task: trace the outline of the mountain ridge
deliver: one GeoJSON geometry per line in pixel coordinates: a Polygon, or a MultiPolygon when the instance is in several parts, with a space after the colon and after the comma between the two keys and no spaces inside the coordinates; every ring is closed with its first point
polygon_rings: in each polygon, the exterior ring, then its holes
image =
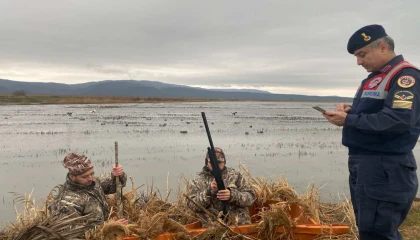
{"type": "Polygon", "coordinates": [[[136,97],[184,98],[224,99],[253,100],[298,100],[308,101],[312,100],[341,101],[350,101],[352,98],[336,96],[320,96],[292,94],[277,94],[255,89],[210,89],[165,83],[157,81],[143,80],[106,80],[94,82],[71,84],[48,82],[28,82],[16,81],[5,79],[0,79],[0,94],[12,94],[18,91],[23,91],[27,94],[58,95],[93,96],[113,96],[136,97]]]}

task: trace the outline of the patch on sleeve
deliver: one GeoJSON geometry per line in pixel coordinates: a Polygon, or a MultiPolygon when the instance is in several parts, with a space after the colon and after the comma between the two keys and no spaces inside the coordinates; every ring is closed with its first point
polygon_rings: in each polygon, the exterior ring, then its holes
{"type": "Polygon", "coordinates": [[[414,77],[406,75],[404,76],[400,76],[402,77],[398,78],[397,82],[399,86],[403,88],[407,88],[412,87],[415,83],[415,81],[414,77]]]}
{"type": "Polygon", "coordinates": [[[412,107],[413,102],[414,98],[414,94],[410,91],[399,91],[395,93],[393,99],[392,108],[409,109],[413,108],[412,107]]]}

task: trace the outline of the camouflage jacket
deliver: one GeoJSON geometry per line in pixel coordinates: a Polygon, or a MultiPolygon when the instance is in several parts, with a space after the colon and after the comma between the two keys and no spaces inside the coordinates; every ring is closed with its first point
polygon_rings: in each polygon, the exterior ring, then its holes
{"type": "MultiPolygon", "coordinates": [[[[234,219],[233,224],[241,225],[251,223],[249,214],[248,207],[252,205],[256,198],[254,190],[247,180],[243,177],[241,173],[232,168],[225,167],[222,171],[222,178],[226,188],[231,191],[231,197],[228,203],[228,214],[230,219],[234,219]]],[[[217,215],[222,209],[222,202],[217,199],[216,195],[211,192],[210,185],[214,178],[213,176],[207,167],[203,167],[203,169],[191,183],[191,188],[189,193],[189,197],[202,206],[211,212],[217,215]]],[[[187,206],[200,215],[203,226],[208,228],[209,218],[193,203],[189,201],[187,206]]]]}
{"type": "MultiPolygon", "coordinates": [[[[70,180],[68,175],[66,181],[59,189],[59,194],[54,198],[53,206],[49,207],[53,215],[70,214],[75,214],[79,216],[89,216],[86,225],[91,228],[100,225],[108,219],[109,211],[109,207],[104,194],[111,194],[116,193],[116,177],[112,176],[101,178],[96,178],[91,185],[87,186],[78,184],[70,180]]],[[[127,180],[127,176],[124,172],[124,175],[120,176],[121,185],[124,187],[127,180]]]]}

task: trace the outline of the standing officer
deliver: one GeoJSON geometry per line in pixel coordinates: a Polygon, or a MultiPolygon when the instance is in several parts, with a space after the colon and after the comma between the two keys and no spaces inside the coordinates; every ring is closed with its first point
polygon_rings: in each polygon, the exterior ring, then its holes
{"type": "Polygon", "coordinates": [[[362,66],[370,73],[367,78],[363,80],[354,98],[352,106],[342,103],[337,106],[335,111],[326,111],[323,116],[332,124],[343,127],[342,143],[349,148],[349,182],[352,202],[359,231],[360,240],[403,239],[397,229],[405,219],[418,190],[417,167],[412,151],[419,137],[420,129],[420,71],[401,56],[394,53],[394,42],[381,25],[369,25],[358,30],[350,37],[347,47],[348,52],[357,57],[357,64],[362,66]]]}

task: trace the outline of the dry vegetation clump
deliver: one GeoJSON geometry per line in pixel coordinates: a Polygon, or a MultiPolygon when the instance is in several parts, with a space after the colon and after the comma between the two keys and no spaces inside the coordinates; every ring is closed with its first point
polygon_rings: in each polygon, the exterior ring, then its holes
{"type": "Polygon", "coordinates": [[[357,239],[358,234],[353,209],[350,201],[347,199],[337,204],[326,204],[321,202],[319,191],[316,187],[309,185],[306,192],[303,194],[299,195],[284,177],[279,177],[277,182],[268,181],[264,178],[254,178],[251,174],[243,165],[240,165],[240,169],[244,176],[246,176],[255,190],[257,199],[256,202],[257,206],[262,206],[271,205],[267,210],[264,206],[258,215],[261,220],[257,225],[258,231],[258,235],[265,239],[288,239],[292,227],[305,216],[312,218],[318,223],[324,225],[347,225],[351,228],[349,234],[336,236],[327,233],[320,239],[357,239]],[[295,203],[298,204],[302,210],[302,215],[291,217],[290,212],[290,206],[295,203]],[[274,234],[278,227],[283,227],[286,233],[282,236],[274,234]]]}
{"type": "MultiPolygon", "coordinates": [[[[280,178],[275,182],[268,181],[264,178],[255,178],[241,165],[241,169],[248,178],[257,195],[256,206],[260,208],[258,214],[259,220],[254,229],[258,238],[246,236],[236,233],[221,221],[214,221],[208,229],[192,239],[264,239],[270,240],[279,239],[292,239],[292,229],[300,221],[303,216],[308,216],[322,224],[346,224],[351,222],[353,214],[350,204],[327,205],[320,203],[319,190],[311,185],[306,193],[299,195],[289,184],[285,178],[280,178]],[[290,217],[291,205],[297,203],[302,207],[301,215],[290,217]],[[278,228],[283,228],[283,234],[276,233],[278,228]]],[[[185,185],[185,191],[178,190],[178,200],[174,203],[167,202],[168,196],[164,201],[157,193],[150,190],[143,192],[137,196],[137,192],[133,190],[123,195],[124,203],[124,215],[132,224],[125,226],[115,225],[114,228],[124,228],[120,234],[137,236],[141,239],[153,239],[165,232],[172,232],[175,239],[191,239],[184,225],[200,219],[186,207],[187,200],[182,194],[189,191],[189,183],[185,177],[180,177],[185,185]]],[[[357,239],[356,232],[353,227],[350,234],[337,236],[327,235],[329,239],[357,239]]],[[[103,230],[97,229],[95,233],[91,234],[92,238],[86,239],[103,239],[103,230]]],[[[111,210],[116,209],[111,196],[110,201],[111,210]]]]}
{"type": "MultiPolygon", "coordinates": [[[[180,223],[184,225],[196,222],[200,220],[199,216],[190,209],[187,204],[187,199],[182,195],[188,193],[189,193],[191,188],[189,180],[183,175],[179,177],[180,181],[178,185],[177,194],[177,200],[172,204],[177,207],[173,207],[168,210],[169,217],[175,221],[180,223]]],[[[170,193],[169,189],[168,191],[168,195],[170,193]]]]}
{"type": "Polygon", "coordinates": [[[132,186],[132,190],[127,192],[122,195],[124,206],[124,217],[128,220],[130,224],[124,225],[115,222],[113,219],[116,215],[116,203],[115,194],[108,195],[107,198],[110,209],[110,219],[98,228],[87,233],[86,240],[101,240],[106,239],[107,234],[111,233],[115,236],[136,236],[142,239],[154,239],[159,235],[167,232],[171,233],[174,238],[179,240],[190,239],[188,232],[184,225],[195,221],[199,218],[191,211],[184,206],[168,202],[169,193],[165,200],[155,192],[153,192],[153,183],[152,187],[146,191],[139,193],[132,186]],[[182,220],[180,223],[178,220],[182,220]]]}
{"type": "Polygon", "coordinates": [[[288,239],[291,232],[291,228],[296,225],[295,219],[291,219],[289,213],[290,209],[290,205],[286,204],[284,202],[280,202],[276,204],[271,204],[269,210],[262,210],[259,214],[261,218],[256,227],[257,232],[258,232],[257,236],[262,239],[272,240],[273,239],[280,239],[284,238],[288,239]],[[277,227],[283,227],[286,233],[279,235],[277,233],[277,227]]]}
{"type": "MultiPolygon", "coordinates": [[[[190,239],[188,232],[183,224],[195,222],[198,218],[195,214],[185,206],[179,206],[175,203],[168,202],[167,199],[163,200],[156,192],[150,191],[138,193],[132,180],[132,186],[131,190],[125,192],[122,196],[124,217],[129,221],[129,225],[124,225],[115,221],[116,211],[116,203],[115,194],[107,195],[107,199],[110,209],[110,215],[109,220],[92,230],[88,230],[85,226],[86,217],[76,217],[72,215],[63,217],[53,217],[48,215],[47,206],[57,194],[59,186],[55,187],[48,196],[46,202],[39,209],[35,205],[35,201],[31,199],[32,195],[24,196],[16,194],[16,201],[24,204],[24,208],[22,213],[17,213],[17,217],[16,221],[5,228],[0,233],[0,240],[6,240],[49,239],[54,240],[83,238],[89,240],[102,240],[115,239],[119,236],[128,236],[132,235],[137,236],[141,239],[153,239],[157,236],[165,232],[170,232],[177,240],[190,239]]],[[[181,203],[184,201],[177,201],[181,203]]]]}
{"type": "MultiPolygon", "coordinates": [[[[345,198],[344,200],[336,204],[329,204],[321,203],[319,204],[320,218],[321,218],[320,222],[327,225],[339,224],[342,225],[348,225],[350,229],[349,233],[344,235],[336,236],[331,236],[331,239],[338,239],[349,240],[358,239],[358,232],[353,207],[349,199],[345,198]]],[[[328,238],[321,237],[318,239],[326,239],[328,238]]]]}
{"type": "Polygon", "coordinates": [[[0,240],[38,240],[49,239],[53,240],[58,239],[72,239],[83,236],[84,232],[88,229],[83,224],[87,220],[86,217],[76,217],[71,215],[65,216],[52,216],[48,214],[46,204],[41,204],[42,208],[37,208],[31,192],[29,195],[22,195],[17,193],[13,193],[15,196],[14,202],[17,216],[16,221],[5,227],[0,233],[0,240]],[[20,214],[17,210],[18,204],[23,204],[23,209],[20,214]]]}
{"type": "Polygon", "coordinates": [[[298,201],[299,204],[302,208],[305,214],[306,215],[311,217],[318,223],[322,223],[321,221],[320,214],[321,216],[320,209],[321,203],[320,199],[319,190],[313,186],[309,186],[307,189],[307,192],[301,195],[298,201]]]}
{"type": "Polygon", "coordinates": [[[88,231],[85,234],[85,239],[90,240],[114,240],[118,237],[122,237],[127,236],[131,234],[130,230],[131,224],[125,225],[115,221],[111,219],[107,221],[98,227],[94,230],[88,231]]]}
{"type": "MultiPolygon", "coordinates": [[[[48,195],[47,200],[39,209],[35,207],[35,202],[32,198],[32,194],[26,195],[16,194],[15,202],[23,204],[23,213],[17,213],[17,220],[5,228],[0,234],[0,240],[18,240],[31,239],[35,240],[48,239],[54,240],[63,239],[74,239],[81,236],[88,240],[110,240],[125,236],[136,236],[141,240],[153,240],[159,235],[166,232],[171,233],[173,239],[183,240],[198,239],[264,239],[268,240],[281,239],[293,239],[293,228],[303,222],[309,222],[303,217],[310,217],[320,224],[330,226],[337,225],[348,225],[350,229],[349,233],[344,235],[332,235],[327,232],[315,240],[335,239],[340,240],[358,240],[358,234],[351,202],[347,199],[335,204],[321,203],[319,190],[310,184],[306,192],[300,195],[291,187],[285,178],[280,178],[274,182],[261,178],[253,178],[248,170],[241,166],[242,171],[255,189],[257,197],[254,207],[259,210],[257,214],[258,220],[252,229],[256,233],[252,236],[235,233],[235,226],[229,226],[221,221],[213,221],[208,229],[193,238],[184,225],[198,221],[199,217],[188,208],[186,194],[189,190],[189,181],[181,175],[177,198],[175,202],[168,202],[170,192],[168,189],[166,197],[162,198],[159,191],[153,191],[153,185],[145,191],[138,191],[133,182],[131,190],[125,192],[122,197],[124,205],[124,217],[129,220],[129,225],[124,225],[115,221],[116,211],[116,202],[115,195],[108,195],[108,201],[110,208],[110,219],[95,229],[87,231],[83,224],[86,219],[79,217],[68,216],[60,218],[49,216],[47,210],[47,203],[53,198],[56,188],[48,195]],[[298,204],[300,211],[295,211],[298,204]],[[283,233],[279,233],[277,229],[281,229],[283,233]]],[[[420,220],[420,203],[418,200],[413,203],[412,210],[401,228],[402,235],[408,240],[420,238],[420,228],[418,224],[420,220]]],[[[214,220],[218,218],[213,215],[214,220]]]]}
{"type": "Polygon", "coordinates": [[[274,200],[272,199],[283,201],[296,202],[300,199],[298,195],[292,186],[290,186],[287,180],[283,177],[279,177],[276,182],[268,181],[263,177],[257,178],[259,177],[253,177],[247,168],[240,164],[240,170],[246,178],[247,177],[251,185],[254,189],[256,194],[257,202],[261,204],[265,203],[268,200],[274,200]]]}
{"type": "Polygon", "coordinates": [[[155,239],[159,235],[165,232],[171,232],[173,236],[177,239],[181,240],[185,240],[190,239],[188,232],[181,224],[176,222],[168,217],[168,214],[164,212],[160,212],[152,216],[143,211],[139,212],[139,221],[131,224],[126,225],[116,222],[112,219],[107,221],[95,230],[86,233],[86,240],[107,240],[116,239],[116,237],[131,236],[136,236],[140,239],[155,239]]]}

